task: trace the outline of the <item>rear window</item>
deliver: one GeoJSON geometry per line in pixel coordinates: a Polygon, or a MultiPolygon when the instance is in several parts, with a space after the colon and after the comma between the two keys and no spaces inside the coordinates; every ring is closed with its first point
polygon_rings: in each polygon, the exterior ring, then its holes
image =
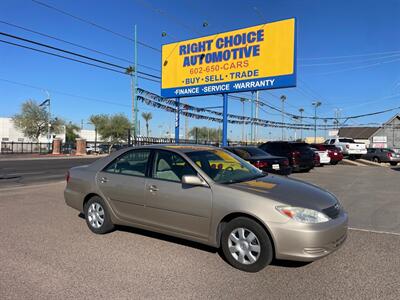
{"type": "Polygon", "coordinates": [[[352,139],[346,138],[342,138],[344,139],[339,139],[339,142],[348,143],[354,143],[356,142],[352,139]]]}
{"type": "Polygon", "coordinates": [[[299,150],[309,150],[310,148],[309,144],[305,143],[291,143],[290,145],[292,149],[299,150]]]}
{"type": "Polygon", "coordinates": [[[260,149],[251,147],[252,148],[237,148],[240,150],[247,152],[252,156],[264,156],[268,154],[264,151],[260,149]]]}

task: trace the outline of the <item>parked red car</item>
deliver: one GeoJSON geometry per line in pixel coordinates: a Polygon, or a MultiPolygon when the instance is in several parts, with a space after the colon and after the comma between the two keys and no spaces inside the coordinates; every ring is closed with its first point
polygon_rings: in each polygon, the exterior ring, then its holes
{"type": "Polygon", "coordinates": [[[328,155],[331,159],[330,164],[332,165],[336,165],[340,161],[343,159],[343,155],[339,148],[333,145],[321,144],[312,144],[311,146],[321,151],[328,150],[328,155]]]}

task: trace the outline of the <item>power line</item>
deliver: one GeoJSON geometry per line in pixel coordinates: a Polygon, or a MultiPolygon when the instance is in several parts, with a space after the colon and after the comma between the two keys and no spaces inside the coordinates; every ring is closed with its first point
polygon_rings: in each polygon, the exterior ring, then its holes
{"type": "MultiPolygon", "coordinates": [[[[75,19],[107,32],[115,35],[130,41],[134,42],[134,39],[130,38],[130,37],[120,33],[114,31],[103,26],[93,22],[77,16],[50,5],[36,0],[30,0],[33,2],[37,4],[48,8],[75,19]]],[[[144,47],[146,47],[153,50],[157,52],[161,52],[161,50],[154,47],[143,42],[139,41],[137,41],[138,44],[144,47]]]]}
{"type": "MultiPolygon", "coordinates": [[[[0,20],[0,24],[1,23],[20,29],[45,37],[61,42],[80,48],[86,50],[106,56],[112,58],[129,63],[133,64],[133,61],[123,58],[98,50],[72,42],[67,41],[63,39],[56,37],[40,32],[24,27],[0,20]]],[[[160,70],[146,65],[140,64],[138,64],[138,66],[159,72],[160,72],[160,70]]]]}
{"type": "Polygon", "coordinates": [[[396,51],[379,52],[360,54],[351,55],[339,56],[324,57],[310,58],[306,58],[298,59],[301,61],[317,60],[332,59],[348,58],[361,57],[367,56],[382,55],[397,53],[400,53],[400,51],[398,50],[396,51]]]}
{"type": "Polygon", "coordinates": [[[348,61],[344,61],[334,62],[324,63],[306,64],[301,64],[298,66],[303,67],[315,67],[326,66],[344,64],[352,64],[363,63],[371,61],[385,59],[389,58],[398,57],[400,56],[400,52],[399,54],[395,54],[387,56],[376,57],[362,60],[356,61],[352,60],[348,61]]]}
{"type": "Polygon", "coordinates": [[[195,32],[195,33],[200,35],[201,33],[190,26],[182,22],[176,17],[152,5],[147,1],[143,0],[137,0],[142,6],[150,10],[167,18],[182,27],[189,31],[195,32]]]}
{"type": "MultiPolygon", "coordinates": [[[[126,67],[118,65],[91,57],[74,52],[63,49],[46,44],[41,43],[31,40],[20,37],[2,32],[0,32],[0,35],[3,35],[12,38],[30,43],[44,47],[54,50],[76,56],[89,60],[93,61],[107,65],[117,68],[121,69],[126,70],[126,67]]],[[[137,73],[143,75],[154,78],[159,79],[160,79],[160,77],[155,75],[150,74],[145,72],[137,71],[137,73]]]]}
{"type": "Polygon", "coordinates": [[[312,74],[309,76],[313,76],[328,75],[337,73],[350,71],[363,69],[375,66],[379,66],[383,64],[395,62],[400,61],[400,58],[397,58],[397,59],[381,62],[370,64],[368,65],[355,67],[338,70],[328,72],[312,74]]]}
{"type": "Polygon", "coordinates": [[[130,105],[112,101],[96,98],[77,95],[66,92],[55,90],[50,89],[29,84],[11,80],[0,78],[0,81],[30,88],[43,91],[43,90],[47,90],[52,93],[66,96],[70,97],[84,100],[89,101],[107,104],[119,106],[124,107],[131,107],[130,105]]]}
{"type": "MultiPolygon", "coordinates": [[[[125,75],[127,75],[126,73],[118,70],[98,65],[80,60],[65,56],[57,54],[42,50],[27,46],[7,41],[3,40],[0,40],[0,42],[1,42],[18,47],[27,49],[45,54],[69,60],[87,65],[118,73],[125,75]]],[[[140,78],[146,80],[153,81],[158,83],[160,81],[158,80],[153,80],[155,79],[148,78],[141,76],[137,76],[140,78]]]]}

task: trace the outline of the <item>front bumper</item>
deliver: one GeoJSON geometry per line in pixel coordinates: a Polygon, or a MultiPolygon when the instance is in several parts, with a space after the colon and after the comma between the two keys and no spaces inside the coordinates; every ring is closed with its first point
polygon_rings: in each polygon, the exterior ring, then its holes
{"type": "Polygon", "coordinates": [[[347,237],[348,219],[348,215],[343,210],[338,217],[327,222],[318,224],[303,224],[293,220],[289,220],[286,224],[279,223],[269,224],[270,229],[275,243],[276,259],[283,259],[301,261],[313,261],[328,255],[338,249],[343,244],[347,237]]]}

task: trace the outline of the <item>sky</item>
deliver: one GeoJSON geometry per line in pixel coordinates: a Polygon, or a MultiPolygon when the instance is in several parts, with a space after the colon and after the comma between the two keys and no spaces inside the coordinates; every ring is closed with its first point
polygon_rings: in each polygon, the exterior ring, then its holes
{"type": "MultiPolygon", "coordinates": [[[[160,50],[162,44],[198,37],[293,17],[297,19],[297,87],[260,92],[260,99],[276,107],[281,107],[280,96],[286,95],[285,111],[298,115],[299,108],[305,108],[304,115],[311,116],[315,113],[311,102],[319,101],[323,104],[316,110],[319,117],[333,117],[336,108],[343,117],[379,111],[399,106],[400,88],[400,0],[339,0],[335,1],[311,0],[209,1],[173,0],[169,1],[137,0],[102,1],[88,0],[75,1],[57,0],[38,0],[78,17],[95,23],[117,34],[103,30],[29,0],[0,0],[0,31],[76,52],[127,67],[128,62],[112,58],[29,32],[4,23],[16,25],[106,53],[130,61],[134,58],[134,43],[121,35],[133,38],[135,23],[137,28],[139,42],[160,50]],[[203,22],[207,22],[209,26],[203,28],[203,22]],[[162,37],[162,32],[166,32],[168,36],[162,37]]],[[[104,113],[109,114],[122,113],[131,119],[131,100],[130,77],[123,75],[6,44],[0,42],[0,117],[9,117],[19,112],[22,103],[28,99],[33,99],[39,102],[47,98],[45,90],[49,91],[52,102],[52,114],[90,129],[89,115],[104,113]]],[[[153,137],[173,130],[174,115],[140,103],[139,115],[143,112],[152,112],[153,119],[150,123],[153,137]]],[[[138,56],[139,70],[160,77],[161,53],[152,49],[139,45],[138,56]]],[[[200,107],[222,106],[222,96],[216,95],[181,99],[185,103],[200,107]]],[[[349,121],[348,124],[384,123],[400,110],[349,121]]],[[[281,129],[260,127],[257,134],[259,138],[280,138],[281,129]]],[[[282,120],[280,113],[266,108],[259,111],[259,118],[276,121],[282,120]]],[[[139,86],[160,95],[160,83],[139,79],[139,86]]],[[[228,139],[240,140],[242,125],[229,125],[228,139]]],[[[192,119],[188,119],[189,128],[195,126],[207,126],[218,128],[221,124],[192,119]]],[[[242,106],[240,101],[229,100],[229,113],[242,115],[242,106]]],[[[285,130],[285,137],[299,136],[299,132],[285,130]]],[[[0,40],[27,44],[1,35],[0,40]]],[[[246,104],[245,114],[249,116],[250,106],[246,104]]],[[[303,136],[312,136],[314,132],[308,131],[303,136]]],[[[285,122],[293,122],[289,117],[285,117],[285,122]]],[[[326,133],[321,131],[317,134],[322,136],[326,133]]]]}

